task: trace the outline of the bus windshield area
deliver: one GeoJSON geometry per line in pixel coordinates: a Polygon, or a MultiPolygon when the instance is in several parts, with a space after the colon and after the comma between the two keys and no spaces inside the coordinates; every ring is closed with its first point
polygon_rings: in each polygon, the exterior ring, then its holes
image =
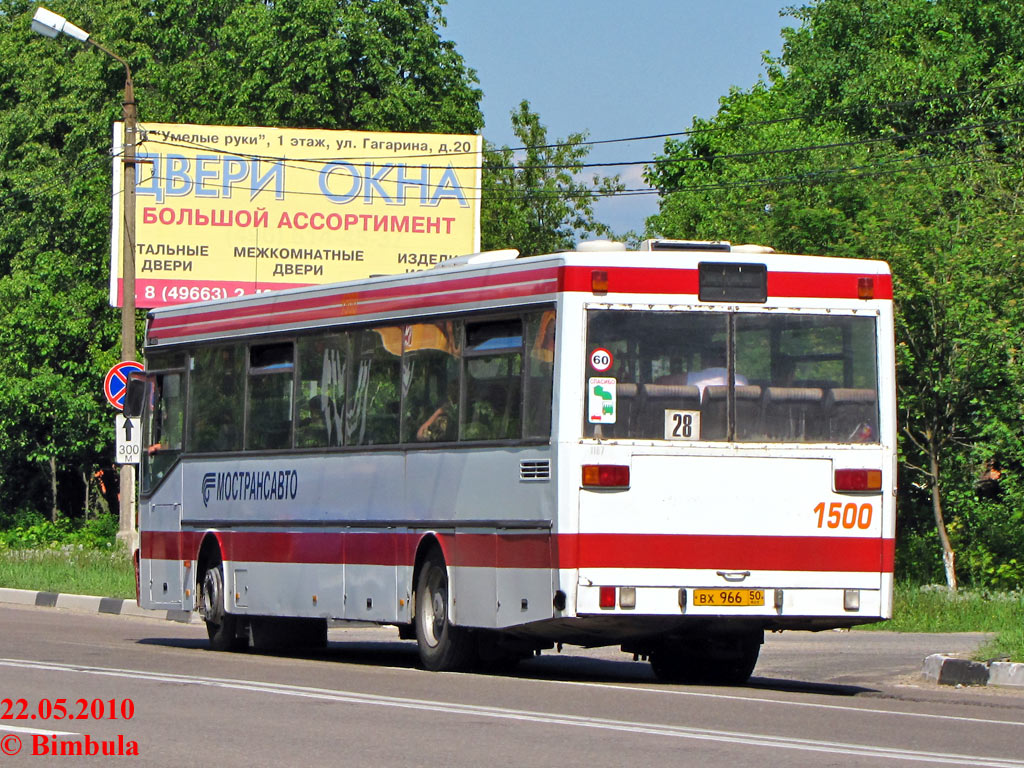
{"type": "Polygon", "coordinates": [[[798,443],[878,443],[878,396],[876,318],[838,314],[643,311],[600,309],[588,311],[584,417],[584,436],[590,438],[798,443]]]}

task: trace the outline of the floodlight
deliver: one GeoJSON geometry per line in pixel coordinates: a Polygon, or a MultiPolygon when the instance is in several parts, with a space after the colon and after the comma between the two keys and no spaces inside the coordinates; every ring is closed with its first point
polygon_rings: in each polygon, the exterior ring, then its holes
{"type": "Polygon", "coordinates": [[[63,17],[40,6],[37,10],[31,23],[32,30],[49,38],[54,38],[63,33],[83,42],[88,41],[90,34],[69,22],[63,17]]]}

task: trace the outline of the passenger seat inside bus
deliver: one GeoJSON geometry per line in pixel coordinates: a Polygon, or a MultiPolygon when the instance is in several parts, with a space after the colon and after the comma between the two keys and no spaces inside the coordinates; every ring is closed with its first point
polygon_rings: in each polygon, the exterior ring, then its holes
{"type": "MultiPolygon", "coordinates": [[[[735,386],[735,417],[736,423],[735,440],[754,440],[763,436],[762,413],[761,403],[762,397],[762,386],[750,384],[735,386]]],[[[725,440],[727,429],[727,385],[709,385],[704,388],[701,403],[701,439],[706,440],[725,440]]]]}
{"type": "Polygon", "coordinates": [[[665,412],[671,410],[682,410],[699,411],[701,406],[700,390],[697,386],[681,384],[658,383],[643,385],[642,412],[638,428],[643,436],[658,439],[665,438],[665,412]]]}
{"type": "Polygon", "coordinates": [[[823,440],[825,424],[823,408],[824,393],[820,387],[786,387],[770,386],[765,389],[763,407],[765,434],[771,440],[807,442],[823,440]]]}
{"type": "Polygon", "coordinates": [[[827,424],[827,438],[832,441],[843,442],[847,441],[858,442],[875,440],[877,435],[877,393],[871,388],[830,388],[826,395],[824,408],[827,424]]]}

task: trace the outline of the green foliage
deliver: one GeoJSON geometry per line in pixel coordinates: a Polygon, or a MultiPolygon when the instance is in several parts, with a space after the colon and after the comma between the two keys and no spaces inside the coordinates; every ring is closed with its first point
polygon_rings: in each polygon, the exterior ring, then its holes
{"type": "Polygon", "coordinates": [[[1024,662],[1024,610],[1018,614],[1018,620],[1016,624],[1005,628],[996,636],[981,646],[975,655],[976,660],[1005,659],[1014,662],[1024,662]]]}
{"type": "MultiPolygon", "coordinates": [[[[575,175],[582,171],[589,149],[584,144],[586,133],[575,133],[551,143],[537,113],[531,111],[525,99],[511,116],[513,129],[522,146],[518,149],[485,145],[481,226],[484,250],[515,248],[527,256],[554,252],[572,248],[579,238],[590,235],[609,236],[611,230],[594,219],[593,208],[594,197],[592,187],[577,180],[575,175]]],[[[624,188],[618,177],[593,177],[593,185],[602,193],[613,193],[624,188]]]]}
{"type": "MultiPolygon", "coordinates": [[[[119,357],[119,314],[108,306],[112,122],[121,119],[125,69],[113,57],[65,36],[49,40],[29,30],[37,2],[0,0],[0,478],[0,510],[16,508],[28,497],[40,508],[73,516],[85,511],[86,482],[97,467],[110,467],[113,451],[113,414],[100,393],[104,373],[119,357]]],[[[92,34],[93,38],[131,63],[140,119],[152,122],[261,125],[339,129],[473,133],[483,125],[475,76],[443,34],[442,0],[213,0],[201,4],[189,0],[55,0],[47,6],[92,34]]]]}
{"type": "Polygon", "coordinates": [[[1020,364],[1024,325],[1018,288],[1024,283],[1024,262],[1016,255],[1024,234],[1020,164],[1024,109],[1024,5],[999,0],[817,0],[793,11],[801,26],[786,30],[782,57],[766,60],[767,78],[748,91],[734,90],[724,97],[713,120],[697,120],[685,141],[670,140],[646,176],[664,194],[659,213],[648,221],[649,235],[765,243],[783,251],[887,259],[894,271],[901,468],[896,564],[902,577],[931,581],[942,572],[942,536],[947,535],[965,585],[1024,587],[1024,522],[1019,511],[1024,509],[1024,372],[1020,364]],[[974,487],[984,464],[994,457],[1005,469],[997,499],[979,499],[974,487]]]}
{"type": "Polygon", "coordinates": [[[74,521],[61,517],[55,522],[34,512],[25,511],[16,516],[16,522],[8,528],[0,532],[0,549],[54,549],[68,546],[92,549],[108,549],[116,545],[116,535],[118,531],[118,518],[111,514],[99,515],[88,520],[74,521]]]}

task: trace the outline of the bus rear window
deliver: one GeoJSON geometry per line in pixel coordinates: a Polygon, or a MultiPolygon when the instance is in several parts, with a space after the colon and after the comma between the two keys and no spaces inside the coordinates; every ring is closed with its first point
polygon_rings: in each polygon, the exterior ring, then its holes
{"type": "Polygon", "coordinates": [[[843,315],[592,310],[588,314],[587,367],[585,374],[584,434],[588,437],[745,442],[836,443],[869,443],[878,441],[876,325],[874,317],[843,315]]]}

